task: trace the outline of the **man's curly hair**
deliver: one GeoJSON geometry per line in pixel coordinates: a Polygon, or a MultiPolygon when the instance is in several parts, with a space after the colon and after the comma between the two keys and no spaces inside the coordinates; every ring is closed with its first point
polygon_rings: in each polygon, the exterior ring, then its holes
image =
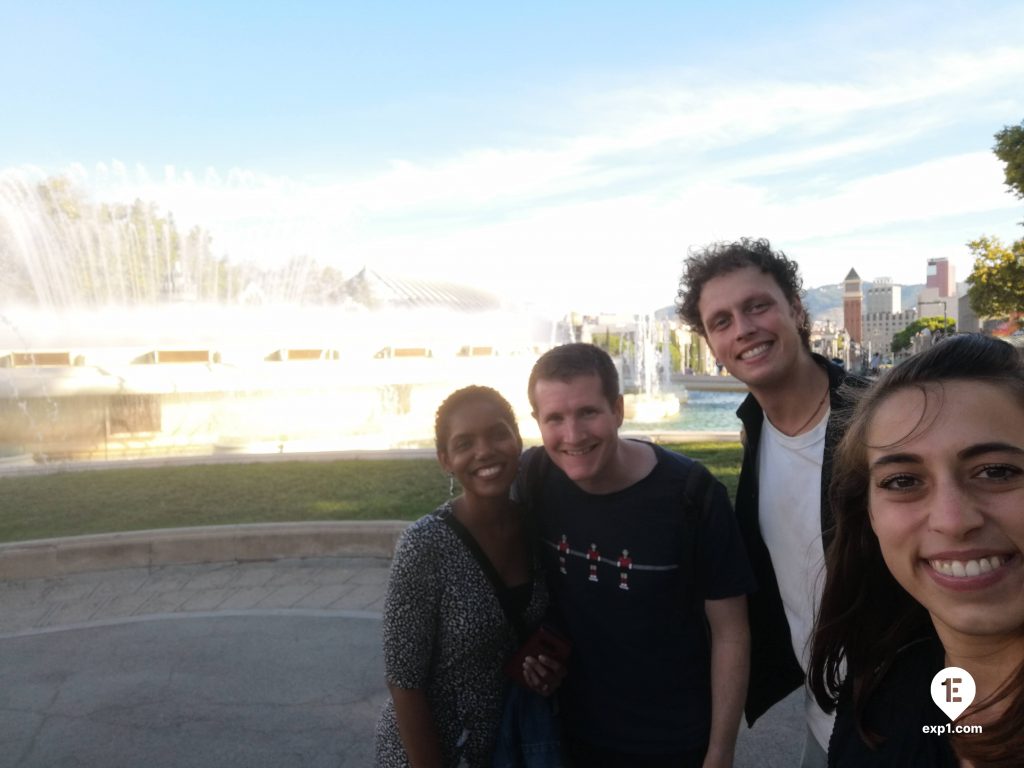
{"type": "Polygon", "coordinates": [[[798,331],[805,345],[809,347],[810,319],[802,303],[803,286],[797,263],[787,258],[782,251],[773,251],[767,239],[743,238],[735,242],[716,242],[702,249],[692,250],[684,262],[684,266],[677,293],[676,308],[678,316],[692,328],[706,338],[707,333],[700,316],[699,305],[702,289],[709,280],[743,268],[752,266],[773,277],[788,301],[803,309],[803,321],[798,331]]]}

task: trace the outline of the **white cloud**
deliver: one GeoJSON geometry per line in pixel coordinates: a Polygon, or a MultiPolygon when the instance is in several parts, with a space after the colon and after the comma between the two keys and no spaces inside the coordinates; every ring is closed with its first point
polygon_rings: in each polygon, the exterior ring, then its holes
{"type": "Polygon", "coordinates": [[[153,199],[186,227],[199,224],[213,233],[215,251],[271,264],[301,252],[352,271],[363,264],[483,284],[521,297],[614,309],[630,303],[670,304],[679,262],[688,246],[745,235],[763,235],[813,250],[804,272],[809,284],[839,280],[830,261],[880,265],[963,247],[921,234],[923,225],[985,212],[1005,211],[1008,223],[1020,220],[1019,205],[1003,192],[1001,166],[988,151],[908,151],[998,100],[1007,109],[1024,110],[1017,83],[1024,81],[1024,48],[1000,48],[977,54],[950,53],[930,58],[912,54],[869,57],[866,68],[839,82],[769,78],[732,83],[707,79],[706,73],[680,73],[675,81],[608,92],[591,99],[562,137],[531,145],[470,148],[452,156],[417,163],[398,157],[374,174],[312,182],[241,169],[164,167],[156,178],[144,167],[115,160],[89,171],[76,164],[67,173],[105,200],[153,199]]]}

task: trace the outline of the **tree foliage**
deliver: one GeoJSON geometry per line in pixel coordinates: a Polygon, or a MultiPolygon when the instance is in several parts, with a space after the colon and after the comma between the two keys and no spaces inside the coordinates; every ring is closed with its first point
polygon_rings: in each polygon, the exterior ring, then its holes
{"type": "Polygon", "coordinates": [[[966,281],[971,285],[968,295],[971,308],[981,317],[999,317],[1008,316],[1024,310],[1024,239],[1017,240],[1008,247],[995,237],[982,237],[967,244],[975,258],[973,271],[966,281]]]}
{"type": "Polygon", "coordinates": [[[894,335],[891,345],[893,353],[909,348],[915,335],[926,328],[932,333],[940,332],[951,333],[955,332],[956,325],[955,320],[951,318],[938,316],[920,318],[911,323],[906,328],[894,335]]]}
{"type": "Polygon", "coordinates": [[[995,134],[996,144],[993,150],[997,157],[1006,164],[1005,171],[1005,182],[1018,197],[1024,198],[1024,120],[1020,125],[1012,126],[1007,126],[995,134]]]}
{"type": "MultiPolygon", "coordinates": [[[[967,244],[974,258],[974,269],[966,281],[970,286],[968,295],[971,308],[982,318],[1017,317],[1024,309],[1024,239],[1018,239],[1007,247],[998,238],[984,236],[967,244]]],[[[1019,198],[1024,198],[1024,120],[1017,126],[1006,126],[995,135],[996,143],[992,150],[1005,165],[1005,183],[1019,198]]]]}

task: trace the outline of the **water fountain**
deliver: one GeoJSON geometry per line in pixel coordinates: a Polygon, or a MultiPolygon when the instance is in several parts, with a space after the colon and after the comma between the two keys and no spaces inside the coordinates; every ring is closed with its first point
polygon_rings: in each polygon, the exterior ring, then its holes
{"type": "MultiPolygon", "coordinates": [[[[0,462],[32,456],[38,461],[183,453],[274,452],[429,445],[436,405],[453,389],[472,383],[491,385],[515,406],[525,438],[538,437],[524,390],[531,366],[541,350],[570,339],[557,331],[575,328],[502,305],[493,297],[460,286],[395,279],[366,270],[350,278],[301,256],[271,270],[214,256],[211,235],[198,228],[181,235],[172,217],[139,200],[129,206],[96,204],[63,179],[35,180],[0,172],[0,462]]],[[[680,412],[678,388],[669,391],[669,326],[646,315],[626,322],[631,340],[621,358],[628,420],[650,423],[673,419],[680,412]]]]}
{"type": "MultiPolygon", "coordinates": [[[[435,406],[454,388],[471,383],[492,385],[506,395],[530,426],[524,383],[539,348],[546,344],[550,331],[543,321],[474,299],[461,308],[451,286],[387,283],[408,301],[348,295],[339,275],[300,258],[281,269],[261,270],[212,256],[209,236],[199,229],[179,236],[171,218],[140,202],[127,206],[94,205],[61,180],[33,183],[7,174],[0,181],[0,456],[27,453],[42,461],[81,457],[104,458],[158,454],[396,447],[430,440],[435,406]]],[[[364,275],[357,290],[371,292],[364,275]]]]}
{"type": "Polygon", "coordinates": [[[666,323],[658,322],[648,315],[637,315],[635,319],[635,331],[633,335],[632,354],[623,356],[625,419],[633,421],[651,423],[673,418],[679,413],[681,400],[686,400],[686,389],[681,387],[674,392],[668,388],[670,370],[669,329],[666,323]]]}

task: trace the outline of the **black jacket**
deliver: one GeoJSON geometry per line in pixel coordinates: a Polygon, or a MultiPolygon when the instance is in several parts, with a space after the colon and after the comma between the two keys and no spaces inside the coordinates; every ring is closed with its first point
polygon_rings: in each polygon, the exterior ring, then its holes
{"type": "MultiPolygon", "coordinates": [[[[793,650],[789,627],[769,553],[760,533],[758,517],[758,450],[764,418],[763,411],[753,395],[748,395],[737,411],[746,435],[735,506],[739,524],[759,589],[747,599],[751,634],[751,671],[745,711],[749,725],[776,703],[803,684],[805,675],[793,650]]],[[[826,430],[821,479],[821,525],[824,549],[830,544],[833,519],[828,498],[828,489],[832,473],[832,456],[844,430],[842,414],[849,404],[840,388],[842,384],[864,386],[864,380],[847,374],[845,370],[818,355],[811,355],[825,369],[829,378],[831,412],[826,430]]]]}
{"type": "Polygon", "coordinates": [[[923,725],[943,725],[949,720],[933,702],[930,691],[932,678],[945,664],[944,649],[934,635],[909,644],[900,650],[883,671],[877,687],[865,704],[863,716],[865,728],[882,740],[876,748],[869,747],[860,737],[853,708],[851,680],[847,678],[840,692],[835,724],[828,750],[828,768],[956,768],[959,763],[947,736],[923,732],[923,725]]]}

